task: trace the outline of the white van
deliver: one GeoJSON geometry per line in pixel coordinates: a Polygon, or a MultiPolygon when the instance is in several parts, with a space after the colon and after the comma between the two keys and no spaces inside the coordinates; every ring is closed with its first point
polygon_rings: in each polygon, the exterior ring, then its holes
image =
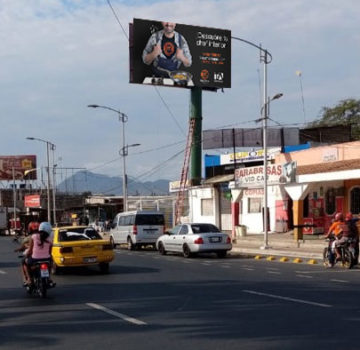
{"type": "Polygon", "coordinates": [[[114,218],[110,232],[110,241],[114,248],[115,248],[117,244],[127,244],[129,250],[132,250],[142,245],[152,245],[155,247],[156,239],[164,233],[164,225],[165,225],[163,212],[155,211],[132,211],[130,212],[126,212],[118,213],[114,218]]]}

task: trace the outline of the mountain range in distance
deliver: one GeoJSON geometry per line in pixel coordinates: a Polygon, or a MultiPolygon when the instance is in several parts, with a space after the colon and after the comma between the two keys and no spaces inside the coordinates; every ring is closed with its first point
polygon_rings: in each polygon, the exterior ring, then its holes
{"type": "MultiPolygon", "coordinates": [[[[87,171],[80,171],[60,182],[57,186],[57,191],[71,193],[78,193],[91,192],[92,194],[115,195],[123,195],[123,177],[113,177],[101,174],[98,174],[87,171]]],[[[127,186],[128,195],[169,195],[169,180],[161,179],[154,181],[149,181],[143,182],[134,180],[130,177],[128,177],[127,186]]]]}

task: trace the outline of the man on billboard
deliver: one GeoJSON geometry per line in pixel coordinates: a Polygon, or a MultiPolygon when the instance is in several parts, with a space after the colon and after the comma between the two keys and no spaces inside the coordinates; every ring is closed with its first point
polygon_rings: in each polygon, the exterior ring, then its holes
{"type": "Polygon", "coordinates": [[[162,22],[163,29],[152,34],[149,39],[143,51],[142,58],[144,63],[148,65],[152,65],[152,71],[155,76],[169,78],[169,73],[179,69],[182,63],[186,67],[190,67],[192,63],[192,58],[187,41],[185,39],[181,34],[175,31],[176,23],[168,22],[162,22]]]}

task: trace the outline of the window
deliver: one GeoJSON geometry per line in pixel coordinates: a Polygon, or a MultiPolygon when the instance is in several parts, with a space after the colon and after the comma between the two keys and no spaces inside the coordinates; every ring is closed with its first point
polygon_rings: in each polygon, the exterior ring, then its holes
{"type": "Polygon", "coordinates": [[[261,213],[262,203],[262,198],[248,198],[248,213],[261,213]]]}
{"type": "Polygon", "coordinates": [[[211,199],[201,199],[201,215],[204,216],[212,216],[213,214],[213,200],[211,199]]]}
{"type": "Polygon", "coordinates": [[[360,214],[360,187],[356,187],[352,189],[350,193],[350,209],[353,214],[360,214]]]}
{"type": "Polygon", "coordinates": [[[336,204],[335,197],[336,199],[335,193],[335,189],[333,188],[328,188],[325,195],[325,206],[326,214],[331,215],[333,215],[335,212],[336,208],[336,204]]]}
{"type": "Polygon", "coordinates": [[[188,229],[187,225],[183,225],[185,226],[182,226],[179,232],[179,235],[186,235],[188,233],[188,229]]]}
{"type": "Polygon", "coordinates": [[[136,214],[135,224],[138,225],[164,225],[164,216],[160,214],[153,214],[155,215],[149,214],[138,214],[137,216],[136,214]]]}

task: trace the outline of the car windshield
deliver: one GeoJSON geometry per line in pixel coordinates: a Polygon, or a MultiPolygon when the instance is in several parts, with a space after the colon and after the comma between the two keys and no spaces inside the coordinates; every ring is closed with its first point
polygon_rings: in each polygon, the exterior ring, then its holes
{"type": "Polygon", "coordinates": [[[219,233],[220,231],[217,227],[211,224],[192,224],[191,226],[192,232],[196,234],[201,233],[219,233]]]}
{"type": "Polygon", "coordinates": [[[60,230],[59,233],[59,241],[62,242],[72,241],[93,240],[97,240],[102,239],[102,238],[96,230],[92,228],[70,228],[72,229],[64,230],[60,230]]]}
{"type": "Polygon", "coordinates": [[[137,216],[136,214],[135,225],[164,225],[164,216],[160,214],[138,214],[137,216]]]}

